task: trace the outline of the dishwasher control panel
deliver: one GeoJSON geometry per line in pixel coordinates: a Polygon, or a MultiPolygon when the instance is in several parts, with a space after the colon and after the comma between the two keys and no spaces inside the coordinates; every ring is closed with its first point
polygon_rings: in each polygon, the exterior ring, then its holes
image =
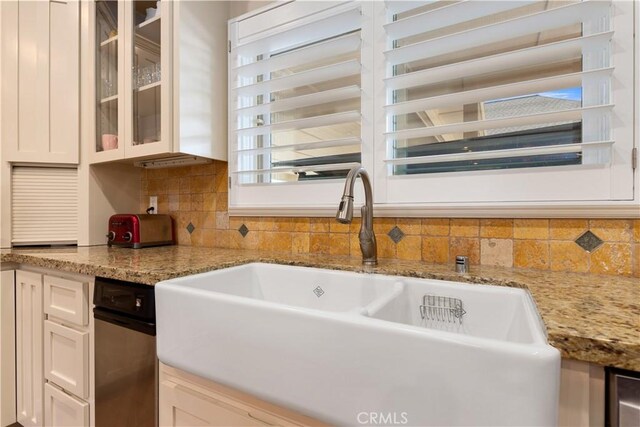
{"type": "Polygon", "coordinates": [[[139,284],[112,279],[102,278],[96,278],[94,297],[94,303],[96,307],[106,309],[115,313],[123,314],[143,320],[151,320],[155,318],[155,309],[154,286],[139,284]]]}

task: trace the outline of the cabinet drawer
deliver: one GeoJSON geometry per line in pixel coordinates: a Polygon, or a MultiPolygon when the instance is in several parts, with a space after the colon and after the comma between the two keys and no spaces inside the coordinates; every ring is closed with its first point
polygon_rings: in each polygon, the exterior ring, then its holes
{"type": "Polygon", "coordinates": [[[89,357],[89,333],[77,331],[47,320],[44,326],[44,333],[45,339],[44,352],[45,358],[44,362],[45,378],[66,390],[82,398],[88,397],[88,383],[89,371],[88,367],[89,357]]]}
{"type": "Polygon", "coordinates": [[[71,280],[45,275],[44,278],[44,306],[45,314],[83,326],[88,324],[89,315],[88,288],[88,283],[71,280]]]}
{"type": "Polygon", "coordinates": [[[44,387],[45,408],[44,413],[44,425],[57,427],[70,426],[76,427],[89,425],[89,404],[65,393],[50,384],[46,383],[44,387]]]}

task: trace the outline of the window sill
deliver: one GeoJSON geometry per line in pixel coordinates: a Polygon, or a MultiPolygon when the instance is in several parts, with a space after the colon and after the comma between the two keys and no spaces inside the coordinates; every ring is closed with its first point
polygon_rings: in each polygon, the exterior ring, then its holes
{"type": "MultiPolygon", "coordinates": [[[[636,201],[617,201],[615,202],[583,202],[567,203],[537,202],[514,204],[505,203],[485,204],[423,204],[389,205],[379,204],[375,205],[374,217],[413,217],[480,218],[640,218],[640,204],[636,201]]],[[[229,216],[269,216],[292,217],[335,217],[338,201],[334,206],[265,206],[241,207],[229,207],[229,216]]],[[[354,215],[359,216],[359,209],[354,209],[354,215]]]]}

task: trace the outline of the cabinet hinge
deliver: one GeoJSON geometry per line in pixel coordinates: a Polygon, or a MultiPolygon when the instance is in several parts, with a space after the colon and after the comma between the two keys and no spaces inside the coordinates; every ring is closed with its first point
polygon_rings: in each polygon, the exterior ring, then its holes
{"type": "Polygon", "coordinates": [[[228,188],[231,189],[231,178],[229,175],[228,180],[228,188]]]}
{"type": "Polygon", "coordinates": [[[632,169],[635,170],[638,166],[638,148],[636,147],[635,146],[632,150],[632,169]]]}
{"type": "Polygon", "coordinates": [[[231,40],[228,40],[228,53],[231,53],[231,40]]]}

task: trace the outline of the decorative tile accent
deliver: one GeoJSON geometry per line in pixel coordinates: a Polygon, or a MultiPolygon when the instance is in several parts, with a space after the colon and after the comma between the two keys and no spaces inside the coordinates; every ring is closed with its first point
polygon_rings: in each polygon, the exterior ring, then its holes
{"type": "Polygon", "coordinates": [[[399,227],[395,226],[386,234],[397,244],[405,237],[405,234],[399,227]]]}
{"type": "Polygon", "coordinates": [[[603,244],[603,240],[590,231],[586,231],[586,232],[576,239],[575,242],[577,244],[583,249],[588,252],[592,252],[603,244]]]}
{"type": "Polygon", "coordinates": [[[191,234],[192,234],[195,229],[195,226],[190,222],[187,226],[186,228],[190,235],[191,234]]]}
{"type": "Polygon", "coordinates": [[[249,229],[247,228],[245,224],[242,224],[238,230],[238,232],[242,235],[243,239],[249,233],[249,229]]]}

